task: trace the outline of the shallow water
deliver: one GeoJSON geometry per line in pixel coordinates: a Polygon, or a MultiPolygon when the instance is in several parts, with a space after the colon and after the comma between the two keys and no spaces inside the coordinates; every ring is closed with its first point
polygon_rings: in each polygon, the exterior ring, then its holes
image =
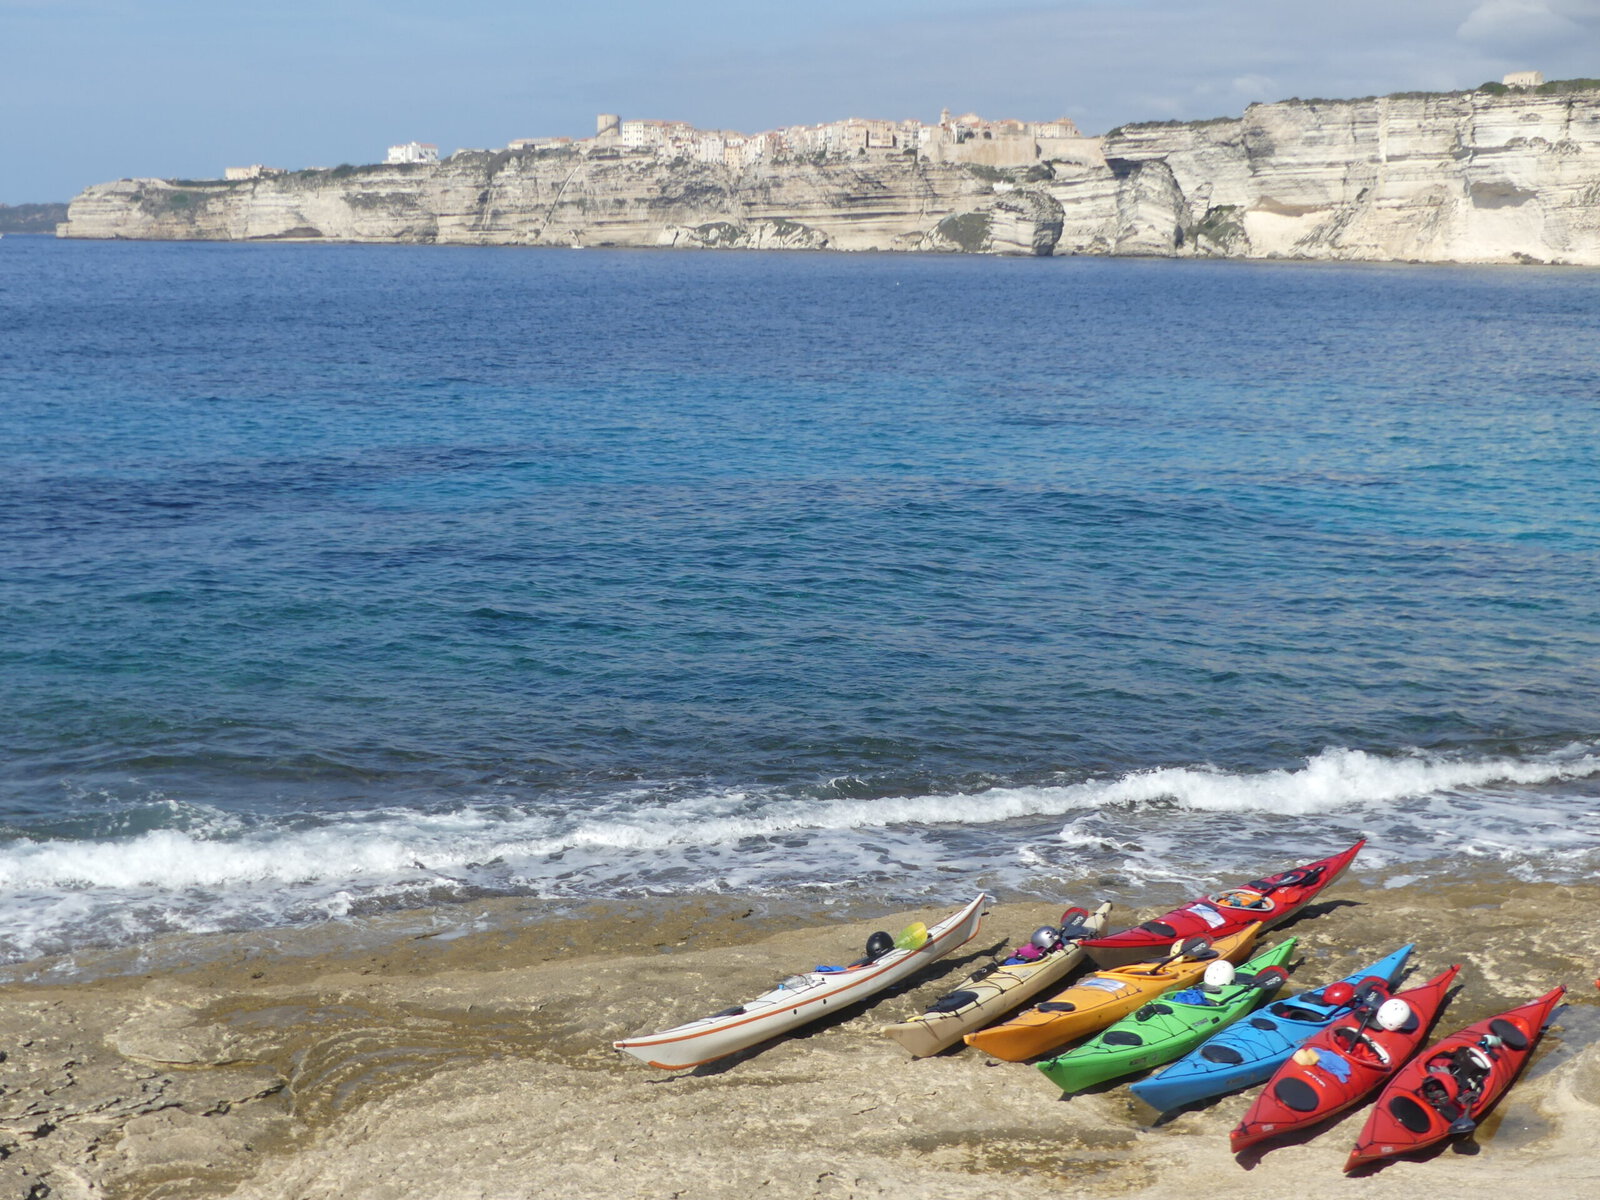
{"type": "Polygon", "coordinates": [[[1600,275],[1557,270],[933,257],[85,243],[14,237],[0,258],[0,950],[13,959],[178,929],[238,928],[493,893],[610,897],[714,891],[955,899],[976,887],[1047,896],[1090,874],[1186,888],[1319,856],[1368,835],[1362,867],[1399,879],[1486,869],[1561,881],[1600,866],[1600,411],[1600,275]]]}

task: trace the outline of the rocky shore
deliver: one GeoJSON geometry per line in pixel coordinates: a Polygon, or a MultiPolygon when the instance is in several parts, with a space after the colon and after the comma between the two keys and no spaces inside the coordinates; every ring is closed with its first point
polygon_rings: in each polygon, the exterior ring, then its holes
{"type": "Polygon", "coordinates": [[[407,242],[497,245],[948,251],[1025,255],[1084,254],[1600,265],[1600,90],[1554,94],[1473,92],[1253,105],[1239,118],[1126,126],[1082,143],[1072,156],[1009,169],[928,161],[897,151],[726,167],[590,146],[549,150],[459,152],[442,163],[344,167],[237,181],[129,179],[92,186],[73,201],[59,236],[89,238],[407,242]]]}
{"type": "MultiPolygon", "coordinates": [[[[1063,1101],[1037,1072],[964,1049],[916,1062],[876,1031],[938,996],[1056,911],[1024,902],[996,905],[975,942],[894,993],[752,1052],[674,1077],[611,1051],[612,1038],[664,1027],[763,990],[797,965],[837,960],[877,926],[893,927],[929,912],[886,914],[866,923],[719,899],[654,908],[614,906],[552,916],[530,900],[474,905],[495,920],[426,926],[427,914],[300,930],[179,938],[55,983],[60,964],[30,964],[33,980],[0,987],[0,1191],[14,1196],[151,1198],[650,1197],[787,1197],[1192,1196],[1197,1184],[1300,1197],[1399,1196],[1427,1192],[1585,1195],[1600,1187],[1600,992],[1600,886],[1525,885],[1502,879],[1382,888],[1353,877],[1287,929],[1301,939],[1294,989],[1323,983],[1411,939],[1419,943],[1414,980],[1461,961],[1464,985],[1435,1030],[1440,1034],[1564,982],[1574,992],[1521,1082],[1470,1141],[1429,1157],[1348,1179],[1339,1170],[1362,1116],[1352,1113],[1316,1139],[1275,1149],[1247,1170],[1228,1154],[1226,1132],[1245,1110],[1248,1093],[1161,1122],[1119,1085],[1063,1101]]],[[[1117,910],[1121,922],[1149,916],[1154,910],[1117,910]]]]}

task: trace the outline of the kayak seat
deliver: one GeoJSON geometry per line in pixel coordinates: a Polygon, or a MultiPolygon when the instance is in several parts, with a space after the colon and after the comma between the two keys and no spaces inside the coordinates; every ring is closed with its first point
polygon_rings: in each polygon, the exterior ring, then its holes
{"type": "Polygon", "coordinates": [[[1522,1029],[1512,1023],[1501,1018],[1495,1018],[1490,1024],[1490,1031],[1496,1036],[1500,1038],[1505,1045],[1514,1051],[1522,1051],[1528,1048],[1529,1042],[1522,1029]]]}
{"type": "Polygon", "coordinates": [[[1037,1005],[1037,1010],[1043,1012],[1071,1012],[1076,1011],[1076,1005],[1070,1002],[1058,1001],[1048,1001],[1037,1005]]]}
{"type": "Polygon", "coordinates": [[[1200,1056],[1209,1061],[1229,1065],[1237,1065],[1243,1062],[1243,1056],[1231,1046],[1223,1045],[1207,1044],[1201,1048],[1200,1056]]]}
{"type": "Polygon", "coordinates": [[[1255,890],[1269,893],[1277,888],[1289,886],[1308,886],[1318,881],[1323,873],[1324,867],[1318,866],[1308,869],[1296,868],[1284,872],[1277,876],[1265,879],[1251,881],[1246,885],[1255,890]]]}
{"type": "Polygon", "coordinates": [[[1143,930],[1164,938],[1175,938],[1177,934],[1176,928],[1162,921],[1149,921],[1138,927],[1143,930]]]}
{"type": "Polygon", "coordinates": [[[946,995],[933,1002],[927,1009],[927,1013],[946,1013],[953,1012],[978,1002],[980,998],[978,993],[968,990],[957,990],[946,995]]]}
{"type": "Polygon", "coordinates": [[[1418,1093],[1445,1121],[1452,1122],[1464,1114],[1465,1110],[1460,1102],[1461,1098],[1459,1091],[1455,1096],[1442,1078],[1429,1075],[1419,1086],[1418,1093]]]}
{"type": "Polygon", "coordinates": [[[1387,1051],[1377,1042],[1356,1027],[1350,1026],[1343,1026],[1335,1029],[1333,1035],[1334,1042],[1354,1059],[1384,1066],[1389,1065],[1390,1057],[1387,1051]]]}
{"type": "Polygon", "coordinates": [[[1144,1044],[1141,1036],[1131,1031],[1112,1029],[1101,1036],[1102,1044],[1122,1046],[1136,1046],[1144,1044]]]}
{"type": "Polygon", "coordinates": [[[1269,1018],[1258,1016],[1250,1019],[1249,1024],[1250,1026],[1259,1030],[1268,1032],[1276,1030],[1278,1027],[1276,1023],[1269,1018]]]}
{"type": "Polygon", "coordinates": [[[1293,1021],[1308,1023],[1320,1023],[1326,1018],[1327,1013],[1299,1006],[1285,1004],[1281,1006],[1274,1006],[1273,1011],[1285,1019],[1293,1021]]]}
{"type": "Polygon", "coordinates": [[[1432,1121],[1428,1112],[1410,1096],[1402,1094],[1396,1096],[1390,1101],[1389,1110],[1404,1128],[1413,1133],[1422,1134],[1429,1132],[1432,1126],[1432,1121]]]}
{"type": "Polygon", "coordinates": [[[850,964],[846,969],[853,969],[869,965],[881,958],[896,948],[893,937],[885,931],[876,931],[867,938],[864,956],[850,964]]]}
{"type": "Polygon", "coordinates": [[[1291,1075],[1279,1081],[1274,1088],[1274,1092],[1279,1100],[1292,1110],[1304,1113],[1314,1112],[1319,1106],[1321,1100],[1316,1090],[1306,1082],[1291,1075]]]}

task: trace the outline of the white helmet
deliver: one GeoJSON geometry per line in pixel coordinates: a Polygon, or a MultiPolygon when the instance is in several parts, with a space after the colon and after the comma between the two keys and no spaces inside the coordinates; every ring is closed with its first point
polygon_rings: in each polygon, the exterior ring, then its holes
{"type": "Polygon", "coordinates": [[[1376,1024],[1383,1030],[1393,1032],[1402,1029],[1413,1017],[1412,1009],[1406,1001],[1398,998],[1391,998],[1380,1004],[1375,1017],[1376,1024]]]}
{"type": "Polygon", "coordinates": [[[1037,929],[1030,937],[1030,943],[1043,953],[1049,953],[1061,945],[1061,935],[1055,927],[1046,925],[1037,929]]]}
{"type": "Polygon", "coordinates": [[[1203,982],[1205,986],[1213,988],[1221,988],[1233,983],[1236,975],[1235,967],[1232,963],[1224,959],[1220,959],[1207,965],[1203,977],[1203,982]]]}

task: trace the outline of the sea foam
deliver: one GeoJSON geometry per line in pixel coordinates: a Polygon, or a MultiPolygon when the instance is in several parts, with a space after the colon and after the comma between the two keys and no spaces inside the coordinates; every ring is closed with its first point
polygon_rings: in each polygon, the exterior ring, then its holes
{"type": "MultiPolygon", "coordinates": [[[[490,804],[444,812],[381,809],[302,826],[199,821],[106,841],[16,840],[0,850],[0,886],[9,894],[0,928],[16,949],[50,931],[87,922],[114,939],[146,926],[215,928],[346,913],[353,904],[391,902],[471,888],[567,895],[766,888],[808,881],[902,877],[930,868],[997,886],[1099,860],[1145,878],[1182,876],[1206,838],[1206,823],[1227,814],[1262,813],[1304,818],[1304,840],[1331,842],[1358,832],[1374,836],[1376,857],[1388,863],[1452,853],[1506,856],[1537,849],[1568,869],[1592,847],[1595,801],[1551,794],[1550,788],[1600,775],[1600,756],[1581,746],[1529,758],[1474,758],[1416,752],[1392,758],[1345,748],[1327,749],[1294,768],[1238,773],[1206,765],[1159,768],[1062,784],[871,799],[818,800],[750,789],[618,793],[604,812],[490,804]],[[1040,821],[1071,817],[1052,837],[1040,821]],[[1316,818],[1337,818],[1338,834],[1316,818]]],[[[1233,853],[1264,853],[1276,833],[1232,837],[1233,853]]]]}

